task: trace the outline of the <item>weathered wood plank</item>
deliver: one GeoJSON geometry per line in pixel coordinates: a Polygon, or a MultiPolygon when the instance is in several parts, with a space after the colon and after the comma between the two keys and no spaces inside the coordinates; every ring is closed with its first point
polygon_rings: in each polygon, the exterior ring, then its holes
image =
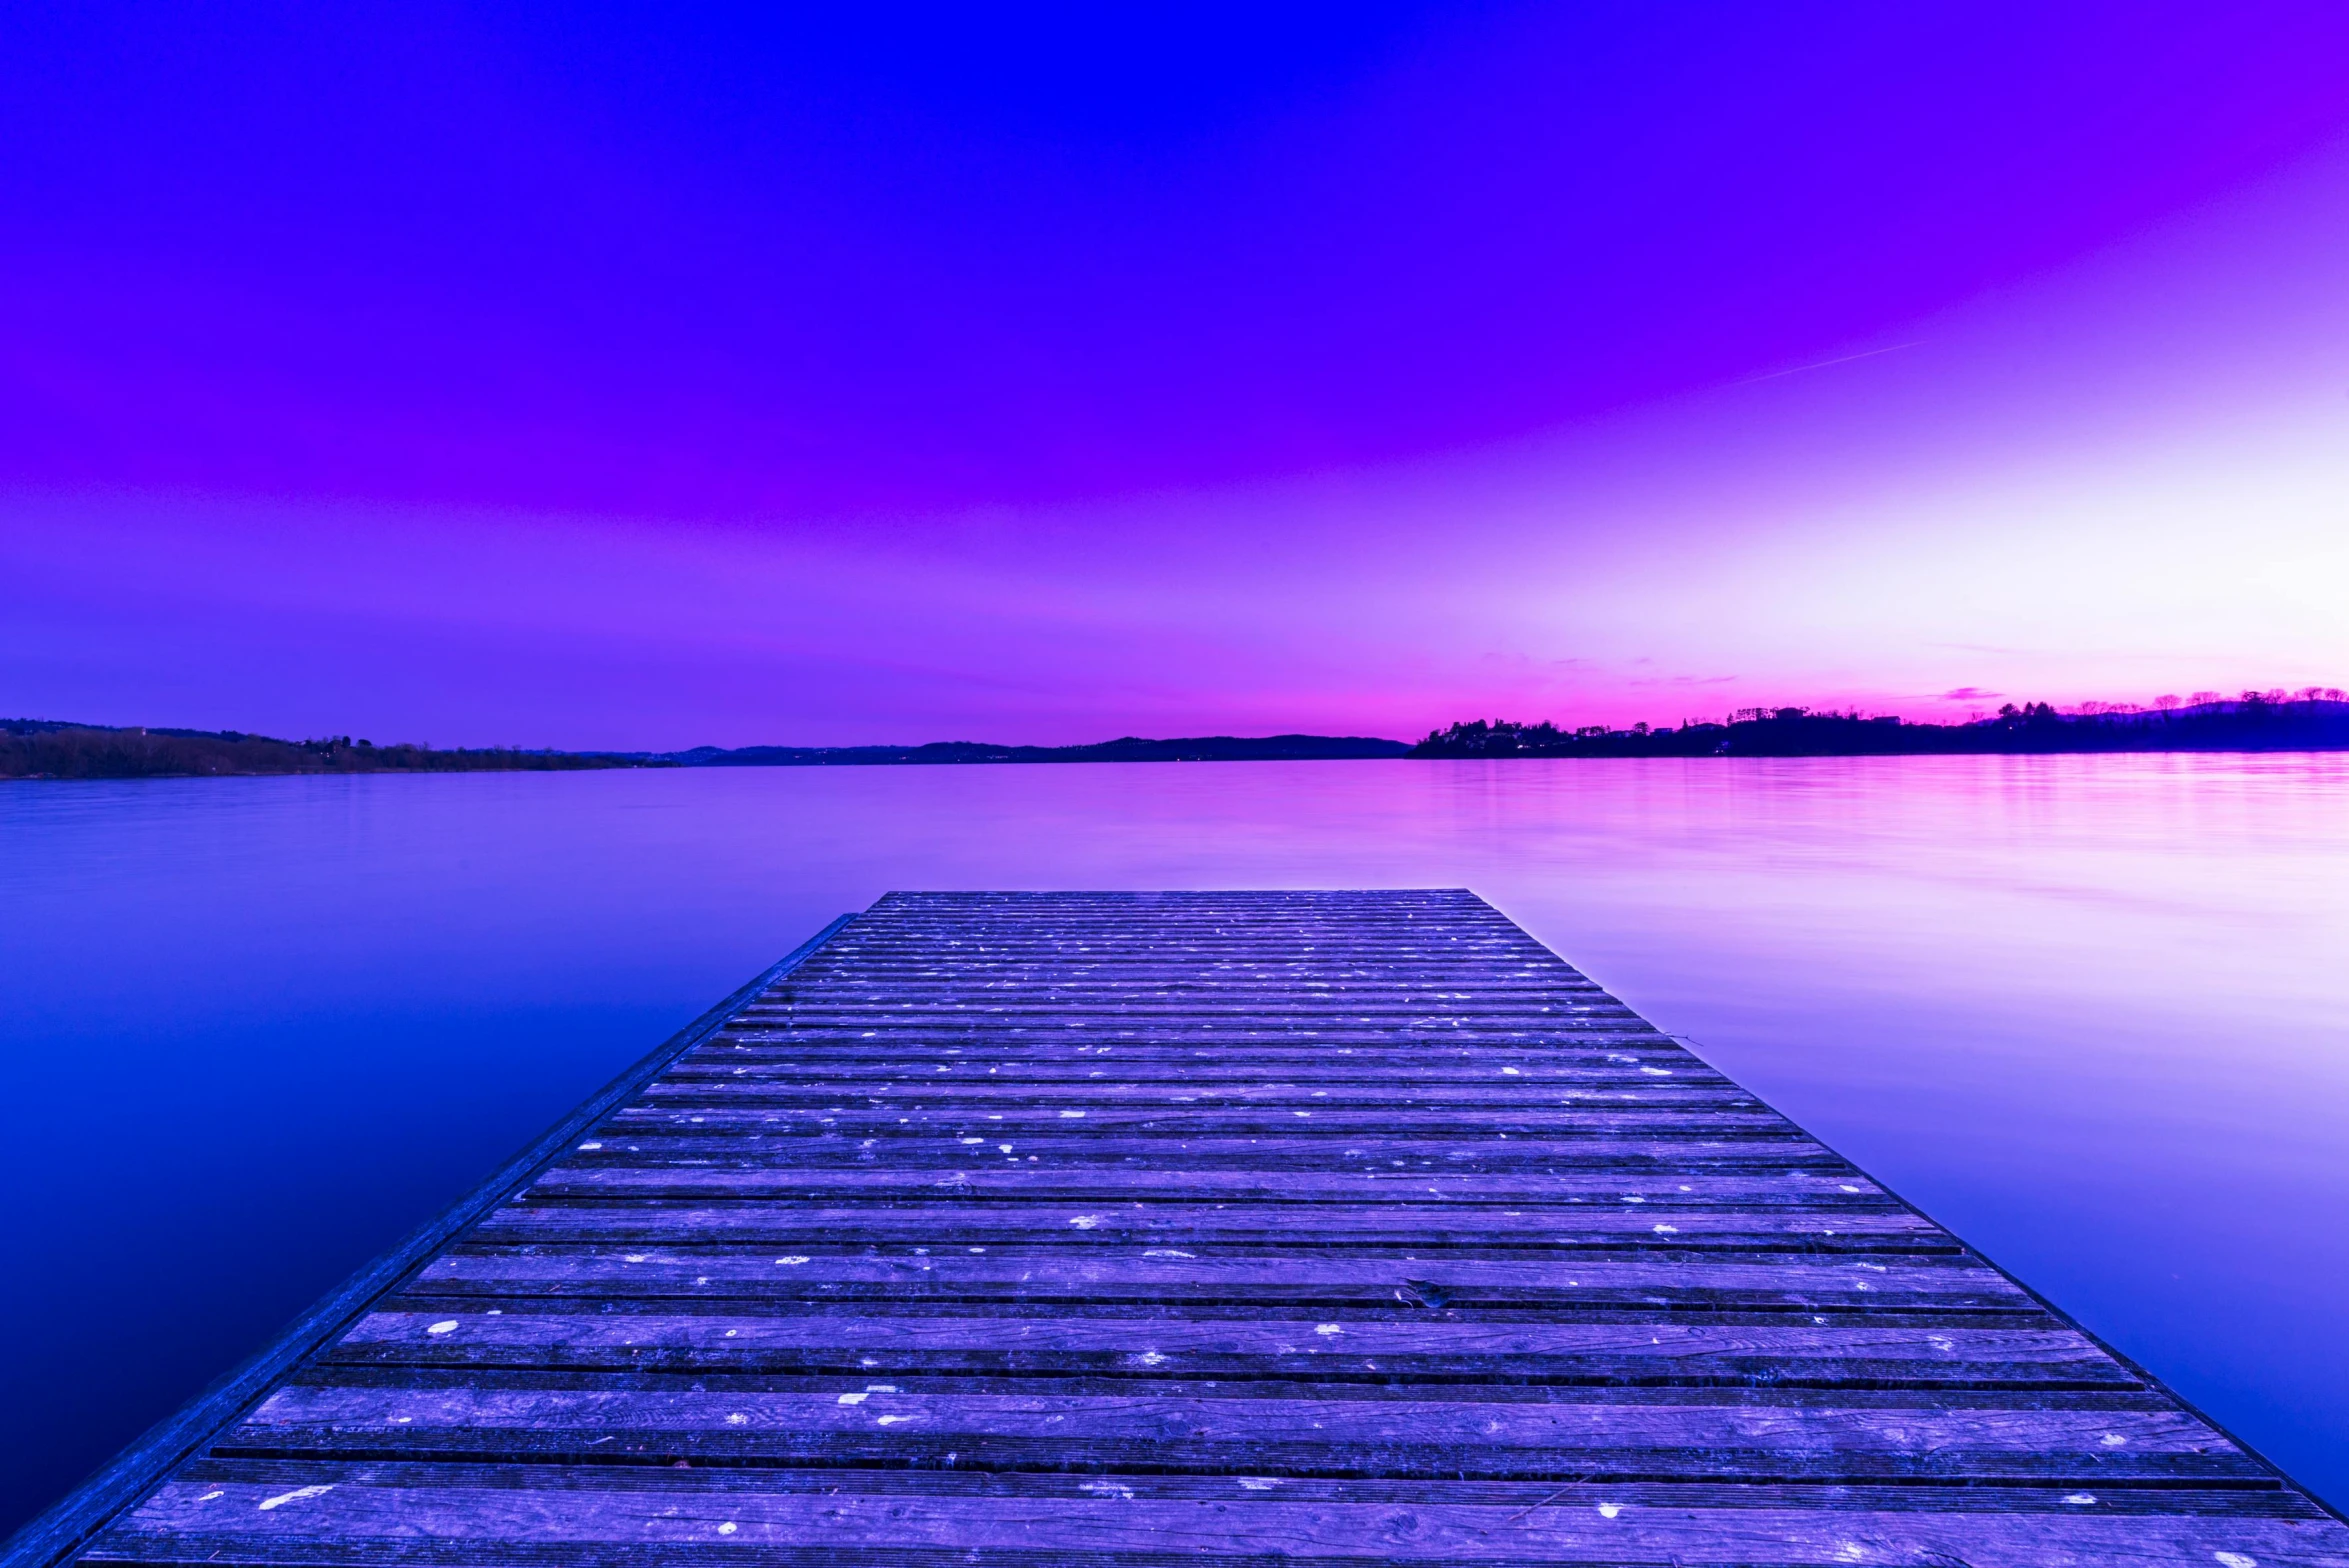
{"type": "MultiPolygon", "coordinates": [[[[1173,1104],[1120,1107],[1013,1106],[998,1110],[927,1106],[918,1102],[866,1104],[645,1107],[596,1128],[594,1139],[605,1144],[642,1144],[647,1137],[694,1138],[805,1136],[810,1150],[825,1136],[898,1139],[892,1154],[911,1153],[923,1138],[984,1134],[1007,1129],[1105,1139],[1121,1132],[1149,1140],[1124,1152],[1169,1154],[1176,1139],[1277,1138],[1288,1148],[1310,1150],[1309,1137],[1354,1148],[1365,1135],[1445,1141],[1538,1139],[1561,1145],[1560,1157],[1582,1167],[1618,1159],[1710,1165],[1731,1161],[1803,1162],[1852,1168],[1791,1126],[1740,1129],[1616,1118],[1610,1110],[1434,1110],[1423,1108],[1313,1108],[1300,1117],[1295,1108],[1173,1104]]],[[[779,1160],[795,1151],[775,1150],[779,1160]]]]}
{"type": "Polygon", "coordinates": [[[763,1464],[1393,1477],[1523,1479],[2003,1482],[2115,1487],[2259,1485],[2269,1473],[2188,1415],[2153,1409],[2037,1410],[1846,1405],[1830,1390],[1805,1403],[1510,1399],[1237,1397],[1152,1385],[979,1394],[918,1392],[878,1378],[807,1390],[501,1386],[483,1375],[463,1382],[299,1384],[282,1390],[215,1450],[230,1457],[435,1457],[483,1462],[763,1464]]]}
{"type": "MultiPolygon", "coordinates": [[[[1577,1103],[1557,1088],[1490,1084],[1422,1084],[1388,1092],[1365,1084],[1317,1088],[1306,1080],[1214,1085],[1129,1084],[1110,1079],[1046,1086],[984,1080],[949,1081],[936,1076],[911,1076],[877,1083],[799,1078],[767,1084],[747,1073],[666,1082],[647,1094],[643,1104],[662,1109],[675,1102],[819,1104],[840,1099],[915,1101],[925,1105],[988,1110],[1019,1106],[1088,1107],[1133,1105],[1174,1106],[1197,1104],[1272,1105],[1293,1109],[1464,1107],[1552,1109],[1577,1103]]],[[[1774,1124],[1777,1118],[1758,1112],[1726,1113],[1725,1128],[1774,1124]]]]}
{"type": "Polygon", "coordinates": [[[2135,1387],[2138,1380],[2078,1333],[2062,1329],[1540,1322],[1342,1317],[1163,1317],[875,1315],[869,1307],[800,1313],[669,1314],[377,1312],[363,1320],[324,1358],[331,1364],[663,1369],[852,1374],[876,1362],[909,1373],[1007,1372],[1215,1377],[1346,1377],[1376,1374],[1395,1379],[1514,1379],[1522,1382],[1777,1383],[1931,1386],[2135,1387]]]}
{"type": "MultiPolygon", "coordinates": [[[[642,1198],[604,1203],[527,1202],[508,1205],[483,1221],[473,1236],[501,1244],[592,1240],[682,1244],[1027,1244],[1065,1237],[1134,1244],[1179,1246],[1226,1242],[1279,1242],[1296,1247],[1365,1244],[1759,1250],[1956,1250],[1947,1234],[1913,1211],[1677,1213],[1661,1218],[1636,1210],[1476,1207],[1427,1201],[1425,1191],[1389,1204],[1327,1203],[1304,1212],[1277,1204],[1119,1203],[1082,1208],[979,1199],[884,1206],[771,1203],[712,1207],[642,1198]]],[[[1398,1175],[1396,1186],[1421,1179],[1398,1175]]]]}
{"type": "Polygon", "coordinates": [[[318,1563],[586,1562],[1164,1564],[1204,1557],[1238,1562],[1660,1564],[1726,1568],[1842,1563],[1967,1564],[1972,1568],[2044,1568],[2050,1564],[2173,1565],[2248,1560],[2264,1568],[2349,1568],[2339,1525],[2324,1519],[2117,1513],[2090,1503],[2005,1513],[1785,1506],[1697,1506],[1577,1485],[1525,1504],[1298,1500],[1280,1478],[1231,1478],[1222,1497],[1163,1497],[1146,1478],[1095,1483],[1090,1495],[1007,1493],[964,1498],[839,1489],[412,1488],[341,1480],[269,1509],[285,1477],[259,1482],[226,1479],[178,1483],[143,1513],[140,1528],[109,1536],[94,1560],[175,1562],[278,1560],[318,1563]]]}
{"type": "Polygon", "coordinates": [[[770,1166],[781,1156],[797,1161],[861,1146],[862,1137],[887,1139],[892,1162],[951,1148],[965,1138],[1022,1128],[1030,1152],[1052,1151],[1098,1163],[1131,1159],[1272,1160],[1550,1161],[1589,1171],[1618,1148],[1650,1159],[1722,1146],[1774,1155],[1793,1145],[1823,1155],[1823,1149],[1785,1124],[1670,1111],[1625,1113],[1609,1108],[1531,1114],[1411,1116],[1340,1110],[1121,1109],[1022,1106],[1000,1113],[966,1107],[818,1107],[673,1109],[608,1121],[575,1148],[585,1166],[651,1163],[622,1155],[695,1156],[753,1154],[770,1166]],[[774,1140],[797,1136],[794,1147],[777,1150],[774,1140]]]}
{"type": "Polygon", "coordinates": [[[603,1301],[674,1296],[782,1301],[855,1292],[1040,1302],[1101,1299],[1277,1302],[1287,1299],[1379,1306],[1402,1300],[1426,1310],[1473,1310],[1480,1307],[1687,1306],[2028,1311],[2037,1316],[2037,1305],[2002,1275],[1962,1257],[1893,1255],[1880,1260],[1781,1255],[1759,1259],[1696,1257],[1654,1261],[1586,1257],[1573,1265],[1460,1252],[1426,1259],[1396,1251],[1331,1257],[1282,1249],[1262,1254],[1102,1248],[1019,1250],[784,1253],[667,1249],[466,1247],[445,1254],[421,1271],[408,1293],[440,1296],[576,1294],[603,1301]]]}
{"type": "MultiPolygon", "coordinates": [[[[2107,1515],[2204,1514],[2236,1518],[2321,1519],[2325,1512],[2289,1488],[2115,1488],[2082,1503],[2058,1488],[1972,1484],[1950,1486],[1733,1483],[1610,1483],[1603,1491],[1587,1483],[1246,1476],[1249,1486],[1233,1475],[1146,1473],[1108,1481],[1092,1472],[993,1472],[981,1469],[624,1466],[586,1478],[602,1488],[675,1498],[804,1492],[945,1500],[1025,1495],[1091,1501],[1126,1490],[1141,1498],[1217,1502],[1247,1492],[1257,1501],[1442,1505],[1523,1510],[1555,1498],[1559,1507],[1591,1507],[1599,1500],[1702,1509],[1848,1507],[1867,1512],[2075,1514],[2085,1506],[2107,1515]]],[[[342,1485],[563,1493],[578,1489],[583,1478],[560,1468],[389,1460],[337,1461],[209,1458],[192,1462],[181,1477],[204,1491],[227,1482],[267,1487],[271,1494],[323,1475],[342,1485]]]]}
{"type": "Polygon", "coordinates": [[[1825,1215],[1900,1212],[1879,1190],[1852,1180],[1797,1171],[1760,1176],[1683,1173],[1536,1171],[1484,1172],[1455,1163],[1353,1160],[1339,1170],[1282,1164],[1266,1169],[1147,1170],[1114,1164],[1067,1166],[1045,1154],[1053,1169],[1014,1165],[1028,1145],[987,1143],[895,1169],[774,1169],[749,1155],[642,1163],[605,1162],[553,1172],[531,1186],[528,1201],[721,1200],[759,1204],[891,1197],[925,1204],[970,1197],[1109,1203],[1176,1200],[1298,1204],[1393,1202],[1622,1205],[1658,1220],[1714,1211],[1797,1210],[1825,1215]]]}
{"type": "MultiPolygon", "coordinates": [[[[1683,1067],[1648,1068],[1596,1060],[1538,1060],[1531,1052],[1478,1053],[1478,1059],[1407,1067],[1397,1063],[1315,1060],[1307,1052],[1277,1063],[1185,1060],[1211,1054],[1196,1047],[1139,1060],[1139,1052],[1109,1047],[1057,1061],[1031,1059],[1037,1053],[948,1049],[826,1062],[796,1048],[788,1057],[770,1057],[735,1044],[703,1051],[665,1075],[665,1086],[710,1081],[865,1083],[919,1081],[908,1074],[952,1075],[958,1084],[985,1077],[1000,1085],[1041,1086],[1085,1085],[1111,1078],[1124,1087],[1166,1084],[1190,1090],[1231,1085],[1259,1087],[1297,1075],[1313,1087],[1363,1086],[1389,1094],[1425,1086],[1515,1090],[1537,1099],[1550,1086],[1661,1104],[1660,1091],[1680,1090],[1676,1103],[1751,1107],[1757,1103],[1724,1080],[1683,1067]],[[1674,1078],[1681,1082],[1648,1084],[1642,1078],[1674,1078]]],[[[1671,1061],[1660,1053],[1650,1053],[1647,1061],[1671,1061]]]]}

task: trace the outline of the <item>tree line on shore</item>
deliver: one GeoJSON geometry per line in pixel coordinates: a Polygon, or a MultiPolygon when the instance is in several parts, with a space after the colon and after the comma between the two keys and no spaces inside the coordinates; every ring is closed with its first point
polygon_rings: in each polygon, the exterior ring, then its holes
{"type": "Polygon", "coordinates": [[[2349,694],[2336,687],[2245,692],[2231,700],[2206,691],[2188,699],[2165,697],[2150,705],[2090,702],[2062,712],[2047,703],[2004,704],[1996,714],[1950,725],[1796,707],[1741,709],[1720,722],[1693,721],[1670,727],[1590,725],[1567,729],[1552,722],[1466,721],[1432,732],[1411,749],[1412,757],[1559,757],[1897,755],[1917,754],[2326,750],[2349,749],[2349,694]]]}
{"type": "Polygon", "coordinates": [[[418,743],[379,745],[345,736],[293,741],[236,732],[106,727],[26,720],[0,721],[0,777],[90,779],[177,776],[572,770],[662,764],[636,759],[510,748],[435,749],[418,743]]]}

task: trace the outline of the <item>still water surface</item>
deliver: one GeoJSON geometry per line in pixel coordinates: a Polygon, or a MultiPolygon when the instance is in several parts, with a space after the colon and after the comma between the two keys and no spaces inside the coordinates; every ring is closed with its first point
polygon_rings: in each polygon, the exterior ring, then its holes
{"type": "Polygon", "coordinates": [[[2269,756],[1315,763],[745,770],[0,785],[0,1257],[0,1531],[38,1508],[659,1040],[832,917],[893,888],[1163,888],[1468,885],[1650,1017],[2044,1292],[2338,1505],[2349,1501],[2349,757],[2269,756]]]}

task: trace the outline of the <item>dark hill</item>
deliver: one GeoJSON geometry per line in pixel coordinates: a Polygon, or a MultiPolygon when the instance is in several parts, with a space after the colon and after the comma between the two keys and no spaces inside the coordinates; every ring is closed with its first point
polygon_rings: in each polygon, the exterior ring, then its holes
{"type": "Polygon", "coordinates": [[[43,720],[0,720],[0,776],[68,779],[399,772],[542,771],[669,765],[656,760],[502,748],[441,750],[410,743],[381,746],[344,736],[295,742],[245,733],[153,728],[121,728],[43,720]]]}
{"type": "Polygon", "coordinates": [[[21,719],[0,721],[0,777],[81,779],[173,776],[605,769],[634,767],[801,766],[1278,760],[1404,757],[1411,749],[1403,742],[1373,738],[1288,735],[1259,738],[1215,737],[1163,740],[1128,737],[1096,744],[1054,747],[941,742],[910,746],[696,748],[678,753],[569,752],[504,748],[440,750],[416,744],[380,745],[346,736],[296,742],[233,731],[110,727],[57,721],[21,719]]]}
{"type": "Polygon", "coordinates": [[[1412,751],[1405,742],[1364,737],[1329,737],[1292,734],[1261,738],[1207,737],[1159,740],[1130,737],[1099,743],[1054,747],[1004,745],[966,741],[936,742],[913,746],[802,747],[759,746],[730,749],[706,747],[665,755],[682,766],[801,766],[1285,760],[1400,758],[1412,751]]]}

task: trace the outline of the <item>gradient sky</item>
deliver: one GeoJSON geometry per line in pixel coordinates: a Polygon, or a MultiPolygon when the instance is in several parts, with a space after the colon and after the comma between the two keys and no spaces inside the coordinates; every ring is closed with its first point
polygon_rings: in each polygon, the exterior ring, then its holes
{"type": "Polygon", "coordinates": [[[1310,730],[1410,734],[1470,714],[1668,722],[1755,702],[1845,702],[1922,717],[2043,699],[2349,682],[2349,18],[2338,4],[840,6],[832,16],[714,5],[180,4],[10,5],[0,28],[0,713],[458,743],[650,746],[1310,730]]]}

